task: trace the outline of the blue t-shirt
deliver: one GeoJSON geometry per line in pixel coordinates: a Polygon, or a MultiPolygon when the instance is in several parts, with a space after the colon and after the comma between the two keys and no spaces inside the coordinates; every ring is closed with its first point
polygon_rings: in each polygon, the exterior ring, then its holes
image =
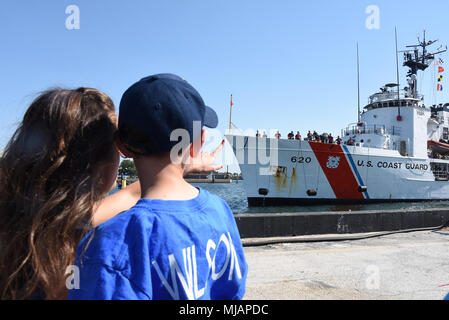
{"type": "Polygon", "coordinates": [[[92,240],[90,233],[79,243],[75,264],[79,269],[79,289],[69,289],[69,299],[240,299],[244,296],[246,283],[247,268],[241,241],[232,211],[222,199],[199,187],[200,194],[195,199],[183,201],[140,199],[135,206],[94,228],[92,240]],[[87,249],[82,252],[87,243],[87,249]]]}

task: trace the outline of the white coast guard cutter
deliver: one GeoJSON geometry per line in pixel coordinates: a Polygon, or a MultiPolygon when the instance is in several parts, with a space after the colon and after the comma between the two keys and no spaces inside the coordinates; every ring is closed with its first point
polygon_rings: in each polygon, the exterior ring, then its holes
{"type": "Polygon", "coordinates": [[[427,51],[427,47],[436,41],[426,41],[424,36],[424,41],[415,46],[408,46],[411,50],[404,51],[404,66],[409,67],[408,78],[409,86],[399,91],[399,84],[386,84],[379,92],[369,96],[369,102],[359,114],[359,121],[342,130],[342,144],[321,143],[313,141],[266,138],[233,134],[226,135],[238,160],[242,172],[244,185],[250,206],[307,204],[312,203],[355,203],[401,201],[440,200],[449,199],[449,160],[444,160],[449,153],[449,103],[430,106],[426,106],[422,95],[417,92],[417,71],[425,71],[436,56],[446,50],[431,53],[427,51]],[[346,144],[351,137],[353,145],[346,144]]]}

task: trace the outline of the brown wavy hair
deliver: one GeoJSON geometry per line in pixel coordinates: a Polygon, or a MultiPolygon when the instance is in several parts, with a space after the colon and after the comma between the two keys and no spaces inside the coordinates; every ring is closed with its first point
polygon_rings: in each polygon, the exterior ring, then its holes
{"type": "Polygon", "coordinates": [[[32,102],[17,130],[7,145],[0,160],[0,299],[29,299],[39,291],[48,299],[67,299],[66,278],[66,268],[74,263],[77,245],[90,228],[94,204],[104,196],[99,190],[102,180],[97,173],[99,168],[108,164],[113,158],[115,150],[114,137],[117,127],[114,105],[111,99],[100,91],[89,88],[80,88],[75,90],[59,89],[51,89],[41,94],[32,102]]]}

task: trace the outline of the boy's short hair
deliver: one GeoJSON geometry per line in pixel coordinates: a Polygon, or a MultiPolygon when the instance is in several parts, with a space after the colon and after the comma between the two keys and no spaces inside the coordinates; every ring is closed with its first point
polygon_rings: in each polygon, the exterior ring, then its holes
{"type": "Polygon", "coordinates": [[[170,136],[175,129],[184,129],[190,134],[190,142],[197,138],[194,134],[194,121],[201,121],[201,127],[215,128],[218,124],[218,117],[214,110],[206,105],[198,92],[184,79],[174,74],[158,74],[143,78],[126,90],[121,99],[119,110],[119,138],[128,150],[139,155],[149,155],[168,152],[180,141],[171,141],[170,136]]]}

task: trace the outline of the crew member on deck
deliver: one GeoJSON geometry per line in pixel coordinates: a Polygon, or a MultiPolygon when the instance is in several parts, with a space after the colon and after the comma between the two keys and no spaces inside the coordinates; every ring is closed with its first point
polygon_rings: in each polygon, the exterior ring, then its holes
{"type": "Polygon", "coordinates": [[[288,139],[294,139],[294,134],[292,130],[288,135],[288,139]]]}
{"type": "Polygon", "coordinates": [[[280,139],[281,137],[281,135],[278,130],[275,135],[275,138],[280,139]]]}
{"type": "Polygon", "coordinates": [[[352,137],[350,137],[348,141],[345,143],[350,146],[354,145],[354,143],[352,137]]]}
{"type": "Polygon", "coordinates": [[[296,135],[295,136],[296,141],[297,140],[301,140],[301,136],[298,130],[296,135]]]}
{"type": "Polygon", "coordinates": [[[326,133],[324,133],[320,136],[321,142],[326,143],[328,143],[328,134],[326,133]]]}

